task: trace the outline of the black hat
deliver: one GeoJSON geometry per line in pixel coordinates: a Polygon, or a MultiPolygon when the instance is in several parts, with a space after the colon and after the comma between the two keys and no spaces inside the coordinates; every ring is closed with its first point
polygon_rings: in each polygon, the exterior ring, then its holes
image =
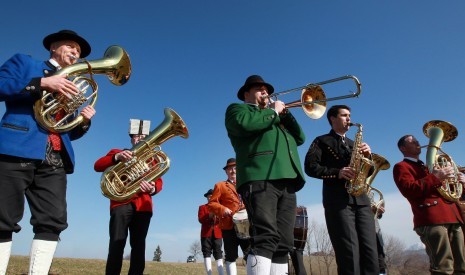
{"type": "Polygon", "coordinates": [[[49,52],[51,44],[58,41],[69,40],[76,42],[80,46],[81,50],[81,52],[80,57],[83,58],[89,55],[91,51],[91,48],[89,44],[85,39],[81,37],[75,32],[71,30],[60,30],[59,32],[55,33],[49,35],[44,38],[43,43],[44,46],[49,52]]]}
{"type": "Polygon", "coordinates": [[[225,167],[223,167],[224,170],[230,166],[236,166],[236,160],[235,158],[231,158],[229,159],[228,159],[225,167]]]}
{"type": "Polygon", "coordinates": [[[207,192],[207,193],[204,194],[204,197],[208,197],[208,196],[213,194],[213,190],[211,189],[210,188],[207,192]]]}
{"type": "Polygon", "coordinates": [[[246,80],[244,84],[239,90],[237,94],[237,96],[240,100],[244,101],[244,93],[249,90],[252,86],[259,84],[265,85],[266,86],[268,90],[268,94],[272,94],[274,91],[274,89],[272,85],[268,83],[265,82],[261,76],[257,75],[250,75],[246,80]]]}

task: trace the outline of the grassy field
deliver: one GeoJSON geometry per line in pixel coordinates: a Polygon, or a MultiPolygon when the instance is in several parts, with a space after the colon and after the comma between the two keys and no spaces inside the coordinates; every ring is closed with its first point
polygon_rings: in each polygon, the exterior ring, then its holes
{"type": "MultiPolygon", "coordinates": [[[[99,275],[104,274],[106,261],[101,259],[56,258],[55,257],[49,275],[99,275]]],[[[147,262],[144,274],[157,275],[202,275],[206,274],[203,263],[186,263],[156,262],[151,261],[147,262]]],[[[393,267],[389,269],[389,275],[418,275],[429,274],[428,269],[428,259],[420,259],[421,257],[411,258],[406,260],[401,267],[393,267]]],[[[337,272],[334,258],[329,265],[329,272],[327,271],[325,262],[323,257],[317,257],[313,256],[309,258],[305,255],[304,260],[307,274],[318,275],[336,275],[337,272]]],[[[28,271],[29,257],[25,256],[11,256],[7,272],[8,275],[26,275],[28,271]]],[[[237,265],[238,275],[246,275],[244,264],[239,261],[237,265]]],[[[123,263],[122,274],[127,274],[129,267],[129,261],[125,260],[123,263]]],[[[213,274],[218,274],[214,263],[213,274]]]]}
{"type": "MultiPolygon", "coordinates": [[[[105,260],[68,258],[55,258],[54,260],[49,274],[60,275],[101,275],[105,273],[105,260]]],[[[147,262],[144,274],[157,275],[206,275],[203,263],[175,263],[153,262],[147,262]]],[[[7,274],[10,275],[28,274],[29,257],[25,256],[12,256],[10,259],[7,274]]],[[[122,274],[127,274],[129,266],[129,261],[124,260],[123,263],[122,274]]],[[[238,265],[238,275],[246,275],[245,267],[239,264],[238,265]]],[[[213,274],[218,274],[214,262],[213,274]]]]}

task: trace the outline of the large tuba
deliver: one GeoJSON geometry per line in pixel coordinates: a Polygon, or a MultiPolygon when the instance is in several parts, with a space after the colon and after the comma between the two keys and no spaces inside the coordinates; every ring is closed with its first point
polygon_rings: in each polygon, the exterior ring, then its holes
{"type": "Polygon", "coordinates": [[[140,191],[140,185],[143,180],[150,181],[156,180],[166,173],[170,166],[170,160],[166,154],[161,149],[160,144],[175,136],[179,136],[185,138],[189,136],[187,127],[180,116],[173,109],[165,108],[164,112],[165,118],[159,126],[150,132],[148,136],[137,144],[132,148],[133,158],[131,161],[123,163],[121,162],[106,169],[101,176],[101,190],[103,195],[108,198],[117,201],[124,201],[129,199],[140,191]]]}
{"type": "Polygon", "coordinates": [[[36,120],[42,127],[52,132],[60,133],[69,131],[80,124],[84,119],[82,115],[75,115],[81,106],[87,102],[89,106],[94,106],[97,99],[98,86],[91,75],[96,74],[106,74],[111,82],[115,85],[123,85],[128,81],[131,73],[131,65],[129,57],[125,50],[118,46],[111,46],[105,51],[104,58],[91,61],[85,61],[74,64],[57,71],[54,75],[67,75],[67,77],[73,77],[72,81],[80,91],[78,94],[69,98],[61,94],[45,91],[43,92],[43,96],[34,103],[34,112],[36,120]],[[90,74],[88,77],[80,74],[90,74]],[[56,118],[59,113],[60,117],[56,118]]]}
{"type": "Polygon", "coordinates": [[[455,202],[459,200],[462,194],[463,188],[461,183],[459,182],[458,177],[460,172],[458,167],[449,155],[443,152],[440,147],[442,143],[454,140],[458,136],[458,132],[455,126],[448,122],[437,120],[433,120],[424,124],[423,129],[424,134],[430,139],[428,146],[426,157],[426,164],[430,172],[436,167],[442,168],[448,166],[452,166],[454,170],[454,174],[453,177],[443,180],[443,185],[437,189],[442,197],[448,201],[455,202]],[[442,152],[438,154],[438,150],[442,152]]]}
{"type": "Polygon", "coordinates": [[[363,156],[363,155],[358,149],[358,148],[362,142],[362,138],[363,125],[356,123],[350,123],[350,126],[357,126],[358,130],[356,134],[349,166],[353,169],[356,174],[356,178],[346,181],[346,187],[347,191],[350,195],[357,196],[367,193],[368,189],[368,185],[366,183],[368,175],[370,171],[373,167],[375,165],[373,161],[363,156]]]}

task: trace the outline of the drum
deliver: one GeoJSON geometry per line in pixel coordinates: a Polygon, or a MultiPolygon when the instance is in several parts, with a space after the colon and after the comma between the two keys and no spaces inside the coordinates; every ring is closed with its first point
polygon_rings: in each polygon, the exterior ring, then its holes
{"type": "Polygon", "coordinates": [[[295,248],[299,250],[303,250],[305,247],[308,231],[308,219],[306,207],[302,206],[298,206],[296,209],[296,217],[294,229],[294,244],[295,248]]]}
{"type": "Polygon", "coordinates": [[[232,218],[237,237],[241,239],[248,239],[250,238],[249,231],[249,225],[248,216],[245,208],[235,213],[232,218]]]}

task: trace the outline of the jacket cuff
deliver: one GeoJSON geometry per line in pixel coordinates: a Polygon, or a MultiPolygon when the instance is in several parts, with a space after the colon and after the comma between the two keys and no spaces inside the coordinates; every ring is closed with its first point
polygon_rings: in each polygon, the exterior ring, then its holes
{"type": "Polygon", "coordinates": [[[24,93],[28,93],[34,96],[35,97],[40,97],[41,95],[42,90],[40,85],[41,79],[40,77],[36,78],[32,78],[31,80],[24,88],[21,92],[24,93]]]}

